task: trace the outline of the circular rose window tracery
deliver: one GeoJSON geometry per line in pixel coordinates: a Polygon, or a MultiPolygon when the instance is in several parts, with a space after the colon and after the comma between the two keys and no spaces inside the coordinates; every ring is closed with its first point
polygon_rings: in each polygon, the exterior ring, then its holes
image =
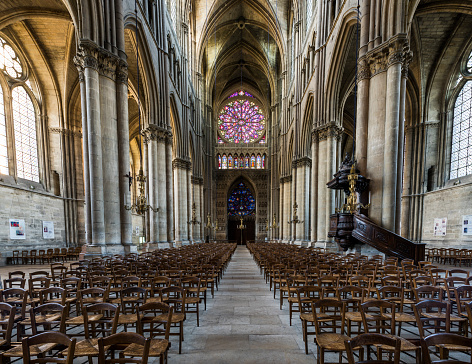
{"type": "Polygon", "coordinates": [[[229,103],[221,110],[219,115],[218,126],[220,136],[225,142],[240,143],[250,143],[255,142],[265,135],[265,118],[259,106],[248,100],[236,100],[229,103]]]}

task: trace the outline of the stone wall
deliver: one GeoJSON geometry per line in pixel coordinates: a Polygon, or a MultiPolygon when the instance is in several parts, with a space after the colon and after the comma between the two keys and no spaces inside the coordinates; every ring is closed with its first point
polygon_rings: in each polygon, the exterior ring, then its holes
{"type": "Polygon", "coordinates": [[[439,247],[472,248],[472,236],[466,236],[462,235],[462,215],[472,215],[472,208],[470,196],[472,196],[472,182],[456,185],[454,186],[446,187],[435,191],[426,193],[424,197],[424,214],[422,232],[422,242],[429,244],[429,246],[439,247]],[[434,236],[434,218],[447,218],[447,229],[445,237],[434,236]]]}
{"type": "MultiPolygon", "coordinates": [[[[10,255],[12,250],[40,249],[45,249],[57,247],[65,247],[65,238],[66,234],[65,229],[64,208],[63,199],[46,192],[31,191],[5,186],[0,186],[0,254],[4,257],[10,255]],[[25,240],[10,240],[9,221],[10,218],[25,220],[25,240]],[[42,221],[54,221],[54,239],[44,239],[42,232],[42,221]]],[[[2,261],[0,258],[0,265],[2,261]]],[[[40,189],[35,187],[36,190],[40,189]]]]}

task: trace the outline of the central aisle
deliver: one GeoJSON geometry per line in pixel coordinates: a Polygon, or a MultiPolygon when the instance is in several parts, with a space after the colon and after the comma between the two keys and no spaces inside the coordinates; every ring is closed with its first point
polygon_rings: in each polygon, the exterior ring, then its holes
{"type": "MultiPolygon", "coordinates": [[[[212,300],[210,293],[207,301],[207,312],[201,304],[200,327],[196,327],[195,314],[189,314],[184,325],[185,331],[185,340],[182,347],[182,354],[178,355],[178,342],[172,337],[172,346],[169,353],[169,363],[215,364],[284,363],[314,363],[315,359],[312,353],[305,355],[301,331],[301,325],[297,314],[293,314],[293,325],[289,326],[288,306],[284,305],[284,309],[280,311],[278,297],[274,300],[273,295],[246,247],[239,245],[220,283],[219,291],[215,291],[215,296],[212,300]]],[[[314,349],[314,344],[310,344],[310,349],[314,349]]]]}

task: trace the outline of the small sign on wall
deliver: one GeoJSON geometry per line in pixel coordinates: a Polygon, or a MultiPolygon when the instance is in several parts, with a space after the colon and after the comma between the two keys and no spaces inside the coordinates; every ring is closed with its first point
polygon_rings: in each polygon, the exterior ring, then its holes
{"type": "Polygon", "coordinates": [[[10,233],[10,239],[18,240],[19,239],[25,239],[25,221],[21,219],[9,219],[10,233]]]}
{"type": "Polygon", "coordinates": [[[447,218],[435,218],[434,221],[434,236],[446,236],[447,224],[447,218]]]}
{"type": "Polygon", "coordinates": [[[462,219],[462,234],[468,236],[466,235],[471,236],[472,234],[472,215],[464,215],[462,219]]]}
{"type": "Polygon", "coordinates": [[[54,239],[54,223],[51,221],[43,221],[43,238],[46,239],[54,239]]]}

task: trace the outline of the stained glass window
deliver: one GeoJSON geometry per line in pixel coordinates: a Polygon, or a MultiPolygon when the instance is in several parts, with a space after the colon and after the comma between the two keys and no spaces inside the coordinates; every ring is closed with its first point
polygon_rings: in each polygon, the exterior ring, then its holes
{"type": "Polygon", "coordinates": [[[262,167],[262,161],[261,156],[259,153],[256,158],[256,167],[257,169],[261,169],[262,167]]]}
{"type": "Polygon", "coordinates": [[[176,25],[176,17],[177,7],[176,0],[171,0],[169,1],[170,5],[170,11],[171,19],[173,23],[174,28],[175,30],[177,29],[176,25]]]}
{"type": "Polygon", "coordinates": [[[218,154],[218,168],[221,169],[222,168],[221,161],[221,155],[218,154]]]}
{"type": "Polygon", "coordinates": [[[38,157],[37,148],[36,119],[34,107],[30,97],[23,86],[18,86],[12,90],[12,103],[16,153],[17,169],[17,173],[18,177],[34,181],[39,182],[38,157]]]}
{"type": "Polygon", "coordinates": [[[231,154],[228,157],[228,169],[232,169],[233,167],[233,158],[231,154]]]}
{"type": "Polygon", "coordinates": [[[227,158],[225,154],[224,154],[222,158],[222,169],[227,169],[227,158]]]}
{"type": "Polygon", "coordinates": [[[247,92],[240,90],[242,91],[236,92],[234,93],[229,96],[228,99],[231,98],[239,96],[244,96],[253,98],[254,96],[247,92]]]}
{"type": "Polygon", "coordinates": [[[252,193],[245,184],[244,182],[240,182],[234,189],[231,193],[228,202],[228,216],[242,216],[253,215],[255,212],[255,200],[252,193]]]}
{"type": "Polygon", "coordinates": [[[227,104],[220,112],[218,123],[218,127],[221,137],[228,142],[239,143],[244,143],[255,142],[263,136],[265,131],[265,118],[260,108],[252,102],[248,100],[236,100],[227,104]]]}
{"type": "Polygon", "coordinates": [[[457,178],[467,175],[472,174],[472,80],[465,83],[456,100],[454,109],[451,156],[450,179],[457,178]]]}
{"type": "Polygon", "coordinates": [[[238,157],[239,156],[235,155],[234,160],[234,168],[237,169],[238,169],[238,157]]]}
{"type": "Polygon", "coordinates": [[[253,169],[256,167],[255,164],[255,157],[253,154],[251,157],[250,164],[251,162],[250,166],[252,170],[253,169]]]}
{"type": "Polygon", "coordinates": [[[14,78],[18,78],[22,77],[23,69],[18,56],[11,46],[7,44],[5,40],[0,37],[0,69],[11,77],[14,78]]]}
{"type": "Polygon", "coordinates": [[[266,140],[266,137],[264,133],[264,136],[260,139],[259,143],[261,144],[265,144],[266,140]]]}
{"type": "Polygon", "coordinates": [[[5,109],[4,105],[3,92],[1,85],[0,88],[0,174],[9,174],[8,167],[8,152],[7,147],[6,128],[5,109]]]}
{"type": "Polygon", "coordinates": [[[246,155],[245,158],[245,168],[249,168],[249,155],[246,155]]]}
{"type": "Polygon", "coordinates": [[[262,157],[262,168],[265,169],[265,153],[262,157]]]}

